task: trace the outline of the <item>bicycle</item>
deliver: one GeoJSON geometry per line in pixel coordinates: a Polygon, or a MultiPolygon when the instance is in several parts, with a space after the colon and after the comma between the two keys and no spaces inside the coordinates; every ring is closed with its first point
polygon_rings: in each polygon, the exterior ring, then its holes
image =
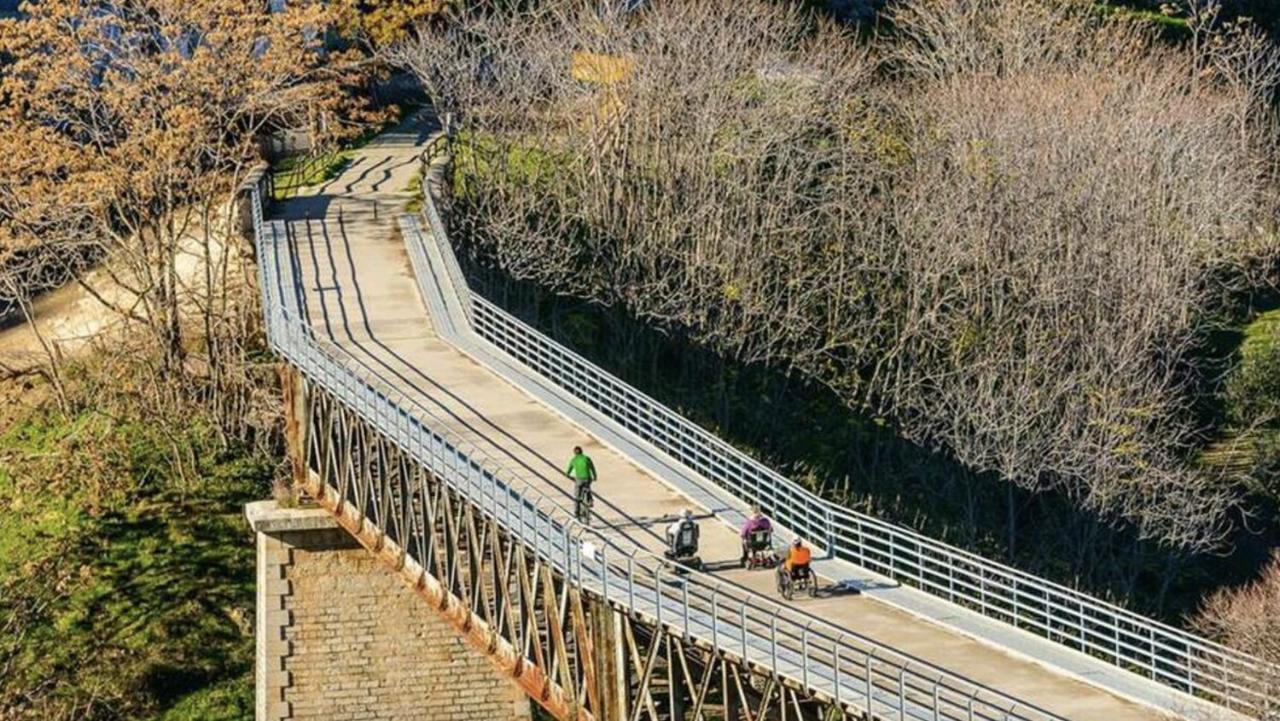
{"type": "Polygon", "coordinates": [[[575,499],[575,516],[577,520],[585,525],[589,523],[594,499],[594,495],[591,489],[591,483],[579,483],[575,499]]]}

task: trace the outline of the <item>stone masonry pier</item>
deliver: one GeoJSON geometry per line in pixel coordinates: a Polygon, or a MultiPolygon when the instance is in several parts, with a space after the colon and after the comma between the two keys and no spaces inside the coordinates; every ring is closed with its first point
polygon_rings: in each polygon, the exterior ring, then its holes
{"type": "Polygon", "coordinates": [[[532,712],[529,699],[484,656],[463,642],[449,623],[426,604],[400,578],[341,529],[330,513],[318,508],[284,508],[268,500],[246,506],[246,516],[257,537],[256,721],[435,721],[526,721],[532,712]]]}

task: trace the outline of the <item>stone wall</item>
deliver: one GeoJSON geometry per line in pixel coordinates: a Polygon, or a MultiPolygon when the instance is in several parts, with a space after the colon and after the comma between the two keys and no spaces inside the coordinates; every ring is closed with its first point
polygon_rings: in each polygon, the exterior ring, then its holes
{"type": "Polygon", "coordinates": [[[257,721],[309,720],[322,721],[482,720],[513,721],[530,719],[530,701],[481,654],[463,642],[452,627],[396,575],[339,528],[327,512],[317,509],[280,509],[272,502],[251,504],[246,513],[258,536],[257,721]]]}

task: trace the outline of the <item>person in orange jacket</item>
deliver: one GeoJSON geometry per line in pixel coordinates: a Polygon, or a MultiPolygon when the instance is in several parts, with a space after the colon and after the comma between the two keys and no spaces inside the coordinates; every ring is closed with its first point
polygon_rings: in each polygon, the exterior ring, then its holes
{"type": "Polygon", "coordinates": [[[793,542],[788,551],[784,564],[786,571],[794,577],[797,568],[808,568],[811,562],[812,555],[811,550],[806,546],[800,538],[796,538],[793,542]]]}

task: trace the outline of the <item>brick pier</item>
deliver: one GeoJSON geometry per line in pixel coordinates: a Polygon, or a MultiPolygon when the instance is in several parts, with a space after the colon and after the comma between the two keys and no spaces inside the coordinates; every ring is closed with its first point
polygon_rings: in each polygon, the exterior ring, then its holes
{"type": "Polygon", "coordinates": [[[483,655],[461,641],[451,625],[428,606],[398,576],[360,546],[323,509],[286,509],[266,500],[246,506],[246,515],[257,539],[256,721],[306,720],[311,721],[525,721],[532,715],[528,698],[483,655]]]}

